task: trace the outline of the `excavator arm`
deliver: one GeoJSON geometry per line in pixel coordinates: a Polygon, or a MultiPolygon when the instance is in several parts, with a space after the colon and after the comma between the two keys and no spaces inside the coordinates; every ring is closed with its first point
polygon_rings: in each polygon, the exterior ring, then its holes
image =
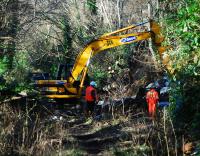
{"type": "Polygon", "coordinates": [[[145,32],[141,33],[135,33],[126,35],[114,36],[107,36],[103,38],[100,38],[96,40],[91,42],[78,56],[75,62],[74,66],[72,70],[72,77],[75,81],[77,79],[83,70],[90,58],[98,53],[107,49],[113,48],[118,46],[140,41],[151,37],[151,33],[149,32],[145,32]]]}
{"type": "Polygon", "coordinates": [[[136,25],[129,26],[125,28],[109,33],[103,35],[97,39],[89,43],[79,54],[75,61],[73,68],[71,72],[71,76],[68,77],[67,80],[39,80],[36,82],[36,86],[42,87],[46,87],[45,91],[46,91],[46,96],[50,98],[80,98],[81,96],[82,91],[86,75],[90,61],[91,58],[98,53],[107,49],[113,48],[119,46],[129,44],[143,40],[145,40],[151,38],[153,42],[156,46],[161,57],[162,57],[162,53],[165,51],[165,47],[162,47],[161,44],[163,41],[163,37],[161,36],[160,29],[159,25],[153,21],[150,21],[150,31],[140,32],[131,33],[127,33],[128,31],[145,24],[149,22],[146,22],[136,25]],[[78,86],[78,87],[73,85],[79,80],[80,82],[78,86]],[[122,35],[118,35],[118,34],[124,32],[126,33],[122,35]],[[55,92],[52,94],[48,94],[47,92],[55,92]]]}

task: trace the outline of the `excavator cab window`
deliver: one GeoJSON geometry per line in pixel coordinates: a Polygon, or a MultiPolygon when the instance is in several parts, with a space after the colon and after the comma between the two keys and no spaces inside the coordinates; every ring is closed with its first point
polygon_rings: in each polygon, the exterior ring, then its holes
{"type": "Polygon", "coordinates": [[[33,81],[36,80],[48,80],[50,76],[49,77],[49,73],[35,72],[34,72],[30,74],[30,76],[33,81]]]}
{"type": "Polygon", "coordinates": [[[69,64],[59,64],[56,78],[58,80],[63,80],[61,79],[66,80],[71,74],[71,72],[73,65],[69,64]]]}

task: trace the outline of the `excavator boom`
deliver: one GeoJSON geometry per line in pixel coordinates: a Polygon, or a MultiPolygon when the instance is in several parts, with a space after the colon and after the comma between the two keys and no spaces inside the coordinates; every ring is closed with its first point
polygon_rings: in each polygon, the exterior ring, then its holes
{"type": "Polygon", "coordinates": [[[149,32],[144,32],[142,33],[135,33],[127,35],[113,36],[109,36],[102,38],[100,38],[96,40],[91,42],[78,56],[75,62],[74,66],[72,70],[72,77],[75,79],[77,79],[80,74],[85,66],[90,56],[90,55],[92,51],[92,56],[96,55],[98,53],[107,49],[113,48],[118,46],[140,41],[151,37],[151,33],[149,32]]]}

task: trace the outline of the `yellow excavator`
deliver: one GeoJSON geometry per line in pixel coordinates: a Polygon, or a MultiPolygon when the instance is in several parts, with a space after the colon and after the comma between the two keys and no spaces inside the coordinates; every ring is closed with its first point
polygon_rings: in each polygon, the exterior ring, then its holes
{"type": "Polygon", "coordinates": [[[163,56],[163,52],[164,52],[166,48],[162,46],[161,45],[164,39],[161,34],[159,25],[152,20],[150,20],[150,21],[126,27],[110,33],[107,33],[92,41],[81,51],[76,59],[72,69],[66,79],[62,80],[61,79],[57,80],[39,80],[35,81],[35,86],[39,88],[43,93],[43,95],[49,98],[56,99],[64,99],[81,98],[83,92],[84,84],[86,77],[91,58],[95,55],[104,50],[123,45],[129,44],[143,40],[146,40],[150,38],[152,39],[153,44],[156,48],[164,65],[168,65],[168,61],[163,56]],[[149,31],[140,32],[128,33],[127,34],[128,30],[132,30],[136,28],[136,27],[143,26],[149,23],[150,27],[149,31]],[[118,34],[121,33],[124,32],[124,34],[118,34]]]}

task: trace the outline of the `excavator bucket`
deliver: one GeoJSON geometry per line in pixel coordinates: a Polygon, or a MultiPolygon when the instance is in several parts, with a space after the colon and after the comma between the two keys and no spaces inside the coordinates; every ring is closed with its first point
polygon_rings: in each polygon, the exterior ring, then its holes
{"type": "Polygon", "coordinates": [[[172,67],[172,65],[170,61],[170,57],[169,55],[165,53],[163,53],[167,50],[172,48],[172,46],[163,46],[161,45],[164,40],[164,38],[161,34],[160,27],[158,24],[153,21],[150,21],[150,26],[152,33],[153,31],[154,36],[152,36],[152,39],[154,43],[157,47],[158,52],[160,56],[162,63],[165,67],[166,69],[167,67],[168,72],[172,73],[170,74],[174,73],[174,71],[172,67]]]}
{"type": "Polygon", "coordinates": [[[150,24],[151,31],[155,34],[155,37],[153,39],[156,45],[157,44],[161,44],[164,40],[164,38],[161,34],[160,30],[160,26],[156,23],[153,21],[151,21],[150,24]]]}
{"type": "Polygon", "coordinates": [[[166,50],[171,49],[172,49],[172,46],[159,46],[158,49],[158,51],[160,55],[164,53],[166,50]]]}

